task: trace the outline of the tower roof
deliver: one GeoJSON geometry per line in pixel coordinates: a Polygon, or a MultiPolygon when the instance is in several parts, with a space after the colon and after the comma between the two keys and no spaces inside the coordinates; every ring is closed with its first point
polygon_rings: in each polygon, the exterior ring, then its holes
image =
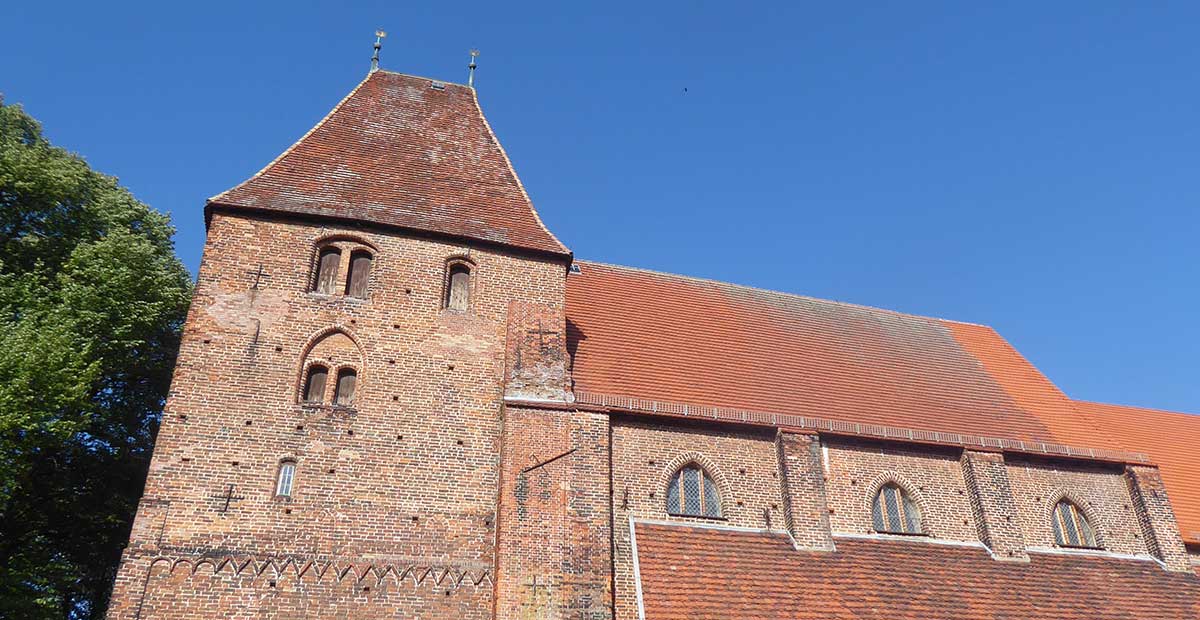
{"type": "Polygon", "coordinates": [[[374,71],[355,88],[313,128],[257,174],[233,188],[209,199],[209,205],[355,220],[482,241],[565,256],[571,252],[543,225],[504,151],[481,112],[474,88],[384,71],[374,71]]]}

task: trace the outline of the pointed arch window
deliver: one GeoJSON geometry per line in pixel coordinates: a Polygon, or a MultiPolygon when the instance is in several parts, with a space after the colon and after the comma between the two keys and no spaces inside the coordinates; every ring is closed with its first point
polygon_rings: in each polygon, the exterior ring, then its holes
{"type": "Polygon", "coordinates": [[[1091,524],[1082,511],[1072,502],[1068,500],[1061,500],[1056,506],[1052,517],[1053,527],[1056,543],[1061,546],[1067,547],[1090,548],[1098,548],[1094,530],[1091,524]]]}
{"type": "Polygon", "coordinates": [[[872,516],[873,529],[877,532],[899,534],[922,534],[919,511],[910,496],[898,485],[894,483],[889,483],[882,486],[873,501],[872,516]]]}
{"type": "Polygon", "coordinates": [[[670,480],[667,491],[667,512],[673,515],[707,517],[721,517],[721,503],[717,486],[710,474],[697,464],[693,463],[681,468],[670,480]]]}
{"type": "Polygon", "coordinates": [[[455,262],[449,266],[444,304],[445,308],[457,311],[466,311],[469,307],[470,299],[471,269],[469,265],[461,262],[455,262]]]}
{"type": "Polygon", "coordinates": [[[320,403],[324,401],[325,387],[327,382],[328,368],[322,365],[314,364],[308,368],[305,384],[304,393],[304,401],[310,403],[320,403]]]}
{"type": "Polygon", "coordinates": [[[341,368],[337,374],[337,382],[335,387],[334,404],[347,407],[352,405],[356,386],[357,372],[351,368],[341,368]]]}
{"type": "Polygon", "coordinates": [[[349,274],[347,278],[345,292],[347,296],[358,298],[366,298],[369,278],[373,258],[370,252],[363,250],[356,250],[351,253],[349,274]]]}
{"type": "Polygon", "coordinates": [[[275,495],[279,497],[292,497],[295,474],[296,462],[293,460],[285,460],[280,463],[277,479],[275,495]]]}
{"type": "Polygon", "coordinates": [[[322,294],[332,294],[336,292],[338,275],[341,259],[341,251],[336,247],[325,247],[320,249],[318,256],[318,267],[312,291],[322,294]]]}

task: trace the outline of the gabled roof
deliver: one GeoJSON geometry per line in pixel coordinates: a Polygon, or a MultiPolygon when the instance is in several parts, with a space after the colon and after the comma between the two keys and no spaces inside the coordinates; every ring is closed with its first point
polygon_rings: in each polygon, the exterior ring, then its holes
{"type": "Polygon", "coordinates": [[[1147,620],[1179,620],[1200,618],[1200,581],[1193,573],[1171,573],[1152,560],[1031,552],[1029,564],[994,560],[984,548],[890,539],[835,537],[836,551],[797,551],[785,534],[676,525],[637,523],[635,527],[637,559],[645,618],[655,620],[766,619],[817,620],[1147,620]]]}
{"type": "Polygon", "coordinates": [[[803,416],[849,422],[1113,450],[1124,447],[1097,429],[1094,421],[993,330],[984,326],[936,319],[680,276],[577,260],[582,272],[567,277],[568,347],[572,354],[574,386],[576,392],[803,416]]]}
{"type": "Polygon", "coordinates": [[[1077,406],[1098,421],[1104,431],[1119,438],[1130,449],[1147,453],[1158,466],[1171,501],[1182,536],[1187,543],[1200,546],[1200,415],[1196,415],[1158,410],[1080,401],[1076,401],[1077,406]]]}
{"type": "Polygon", "coordinates": [[[241,184],[210,199],[208,204],[370,222],[562,255],[570,251],[544,227],[508,159],[482,113],[473,88],[384,71],[371,74],[310,131],[256,175],[241,184]]]}

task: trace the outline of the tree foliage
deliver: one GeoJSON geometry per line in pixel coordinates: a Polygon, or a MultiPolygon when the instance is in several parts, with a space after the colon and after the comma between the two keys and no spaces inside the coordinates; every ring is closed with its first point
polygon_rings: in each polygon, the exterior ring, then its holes
{"type": "Polygon", "coordinates": [[[47,142],[38,123],[20,108],[0,101],[0,618],[100,618],[144,481],[158,419],[169,385],[180,330],[190,295],[190,277],[174,254],[170,219],[135,199],[116,179],[93,171],[83,159],[47,142]]]}

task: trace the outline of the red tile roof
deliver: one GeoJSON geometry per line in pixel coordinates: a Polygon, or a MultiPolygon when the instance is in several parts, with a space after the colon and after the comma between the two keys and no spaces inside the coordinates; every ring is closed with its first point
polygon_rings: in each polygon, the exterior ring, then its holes
{"type": "Polygon", "coordinates": [[[563,255],[570,251],[545,228],[481,111],[473,88],[455,84],[436,83],[429,79],[380,71],[370,74],[316,126],[266,168],[238,186],[210,199],[209,204],[373,222],[563,255]]]}
{"type": "Polygon", "coordinates": [[[569,275],[567,290],[568,346],[572,352],[574,387],[579,392],[806,416],[823,419],[1114,450],[1124,447],[1099,430],[1091,419],[991,328],[679,276],[580,261],[582,273],[569,275]]]}
{"type": "Polygon", "coordinates": [[[1105,432],[1118,437],[1131,449],[1147,453],[1158,465],[1172,503],[1183,539],[1190,544],[1200,545],[1200,416],[1189,414],[1142,408],[1077,401],[1077,406],[1098,420],[1105,432]]]}
{"type": "Polygon", "coordinates": [[[1192,573],[1170,573],[1151,560],[1031,552],[1030,563],[996,561],[981,547],[942,545],[928,542],[837,538],[835,552],[796,551],[786,535],[683,526],[639,523],[634,527],[646,620],[764,619],[819,620],[1193,620],[1200,616],[1200,580],[1192,573]]]}

